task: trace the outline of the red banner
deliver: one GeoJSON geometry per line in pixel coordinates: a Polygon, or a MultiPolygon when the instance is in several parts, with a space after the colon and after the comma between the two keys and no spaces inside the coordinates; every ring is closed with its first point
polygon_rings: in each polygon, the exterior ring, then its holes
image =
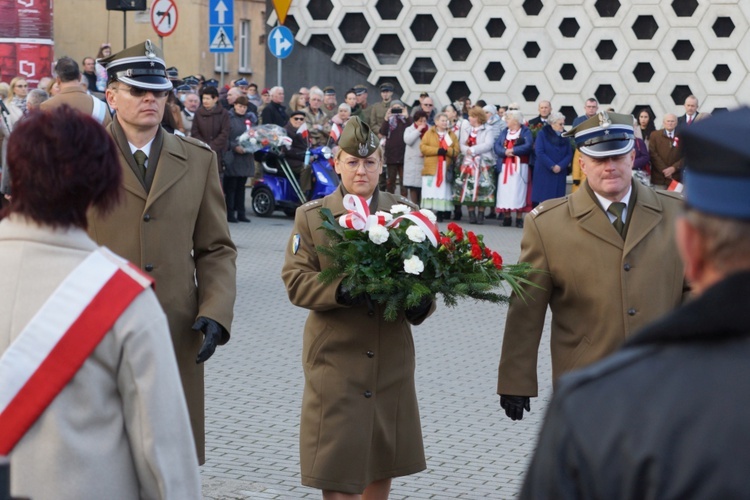
{"type": "Polygon", "coordinates": [[[51,76],[52,72],[53,52],[53,15],[52,0],[0,0],[0,80],[7,82],[17,76],[24,77],[33,88],[43,76],[51,76]]]}

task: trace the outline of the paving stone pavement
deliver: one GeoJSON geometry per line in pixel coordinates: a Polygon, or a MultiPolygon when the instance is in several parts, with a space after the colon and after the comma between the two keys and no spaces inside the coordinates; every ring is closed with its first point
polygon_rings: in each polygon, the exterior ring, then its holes
{"type": "MultiPolygon", "coordinates": [[[[229,224],[238,250],[238,290],[231,342],[220,348],[206,366],[206,463],[201,469],[204,499],[320,499],[320,491],[302,486],[299,481],[298,437],[303,378],[301,363],[302,328],[308,312],[290,304],[280,277],[281,268],[293,221],[279,212],[265,220],[251,215],[251,224],[229,224]]],[[[441,305],[423,325],[413,328],[417,357],[416,381],[427,461],[425,472],[393,480],[391,499],[508,499],[516,496],[535,445],[537,433],[551,392],[551,372],[548,347],[549,313],[539,359],[540,398],[532,399],[532,411],[523,421],[511,422],[501,411],[495,388],[506,306],[466,301],[451,309],[441,305]]],[[[496,221],[490,220],[483,226],[461,225],[484,235],[486,244],[500,252],[506,262],[516,262],[519,253],[521,229],[499,227],[496,221]]]]}

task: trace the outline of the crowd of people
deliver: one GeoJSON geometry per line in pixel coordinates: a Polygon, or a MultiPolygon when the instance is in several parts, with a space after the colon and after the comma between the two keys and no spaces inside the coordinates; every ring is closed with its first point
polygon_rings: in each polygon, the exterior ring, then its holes
{"type": "MultiPolygon", "coordinates": [[[[0,302],[0,371],[14,382],[0,385],[0,422],[0,455],[12,454],[15,490],[35,498],[84,498],[90,490],[102,498],[200,498],[198,466],[205,461],[203,363],[230,338],[236,287],[236,250],[227,223],[250,222],[245,207],[245,185],[258,169],[237,138],[251,126],[278,125],[292,138],[287,160],[306,192],[314,182],[304,153],[314,146],[330,146],[341,183],[334,193],[298,207],[281,274],[292,304],[310,310],[303,340],[305,381],[300,428],[301,483],[322,490],[324,499],[388,499],[392,479],[426,469],[414,375],[416,363],[411,327],[425,322],[437,307],[433,296],[399,313],[397,322],[387,323],[367,294],[355,296],[339,282],[324,283],[319,276],[330,264],[316,249],[327,244],[318,209],[342,215],[346,194],[359,195],[372,212],[402,205],[432,209],[438,222],[467,216],[472,225],[497,217],[502,225],[523,228],[520,260],[534,267],[521,297],[512,296],[504,330],[497,385],[501,408],[511,420],[521,420],[537,393],[537,358],[548,307],[553,378],[558,387],[521,497],[526,498],[617,498],[623,495],[683,498],[695,490],[704,498],[739,496],[747,486],[740,471],[749,449],[740,437],[746,433],[747,411],[722,413],[704,404],[717,396],[716,380],[737,387],[733,395],[745,399],[750,256],[750,150],[746,142],[750,110],[742,109],[704,123],[694,95],[685,99],[685,116],[665,115],[658,131],[647,109],[634,116],[601,109],[592,97],[570,130],[548,100],[538,102],[539,115],[527,121],[516,103],[499,106],[462,98],[439,109],[427,93],[411,106],[396,98],[391,83],[380,85],[380,101],[369,104],[365,85],[352,86],[339,104],[334,87],[302,87],[287,102],[284,87],[263,89],[241,77],[223,85],[198,75],[182,78],[149,40],[114,54],[106,43],[96,58],[58,60],[54,79],[31,91],[22,77],[0,85],[4,208],[0,225],[0,269],[9,283],[0,302]],[[676,419],[690,438],[684,446],[665,429],[676,419]],[[27,356],[62,339],[70,345],[62,354],[50,347],[43,355],[27,356]],[[712,446],[718,419],[727,433],[720,447],[712,446]],[[35,378],[54,377],[66,373],[56,384],[33,384],[35,378]],[[24,412],[13,411],[17,395],[30,403],[24,412]],[[47,360],[65,369],[45,373],[47,360]],[[80,411],[83,399],[99,411],[80,411]],[[573,178],[572,194],[566,196],[568,174],[573,178]],[[687,205],[678,193],[686,183],[687,205]]],[[[721,404],[732,405],[732,398],[721,392],[721,404]]]]}

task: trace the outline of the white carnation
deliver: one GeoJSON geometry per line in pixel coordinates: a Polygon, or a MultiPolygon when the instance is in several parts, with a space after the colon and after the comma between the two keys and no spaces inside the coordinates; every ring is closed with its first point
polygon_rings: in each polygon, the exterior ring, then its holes
{"type": "Polygon", "coordinates": [[[418,243],[422,242],[427,238],[423,230],[417,226],[413,225],[406,228],[406,234],[411,241],[418,243]]]}
{"type": "Polygon", "coordinates": [[[432,223],[436,223],[437,219],[435,215],[431,210],[425,209],[420,209],[419,212],[426,216],[432,223]]]}
{"type": "Polygon", "coordinates": [[[398,214],[402,214],[409,213],[412,209],[406,205],[402,204],[396,204],[391,207],[390,212],[395,215],[398,214]]]}
{"type": "Polygon", "coordinates": [[[387,223],[394,219],[393,218],[393,217],[390,213],[382,211],[376,211],[375,215],[377,216],[381,216],[383,217],[385,222],[387,223]]]}
{"type": "Polygon", "coordinates": [[[368,236],[371,241],[376,244],[379,245],[387,241],[389,237],[389,233],[387,229],[383,226],[378,225],[374,225],[368,229],[368,236]]]}
{"type": "Polygon", "coordinates": [[[424,265],[422,261],[416,255],[404,260],[404,271],[410,274],[419,275],[424,269],[424,265]]]}

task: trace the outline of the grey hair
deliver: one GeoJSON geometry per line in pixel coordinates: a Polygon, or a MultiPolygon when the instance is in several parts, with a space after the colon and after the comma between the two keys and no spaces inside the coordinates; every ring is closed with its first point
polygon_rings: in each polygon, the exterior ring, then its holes
{"type": "Polygon", "coordinates": [[[344,103],[340,103],[338,107],[338,110],[345,109],[351,113],[351,108],[348,104],[344,103]]]}
{"type": "Polygon", "coordinates": [[[279,86],[273,86],[269,91],[269,96],[272,96],[280,91],[282,92],[284,91],[283,87],[279,86]]]}
{"type": "Polygon", "coordinates": [[[310,90],[310,96],[314,96],[313,95],[320,97],[320,98],[324,98],[324,94],[323,91],[318,88],[313,88],[311,89],[310,90]]]}
{"type": "Polygon", "coordinates": [[[520,110],[515,109],[511,110],[509,108],[509,110],[505,112],[505,118],[508,123],[508,119],[512,119],[516,120],[519,124],[523,124],[524,123],[524,119],[523,115],[520,110]]]}
{"type": "Polygon", "coordinates": [[[556,122],[560,120],[565,120],[565,115],[561,114],[563,113],[552,111],[547,118],[547,122],[551,124],[556,122]]]}
{"type": "Polygon", "coordinates": [[[39,89],[32,89],[28,94],[26,102],[27,106],[34,108],[38,107],[38,106],[49,98],[49,96],[45,90],[39,89]]]}

